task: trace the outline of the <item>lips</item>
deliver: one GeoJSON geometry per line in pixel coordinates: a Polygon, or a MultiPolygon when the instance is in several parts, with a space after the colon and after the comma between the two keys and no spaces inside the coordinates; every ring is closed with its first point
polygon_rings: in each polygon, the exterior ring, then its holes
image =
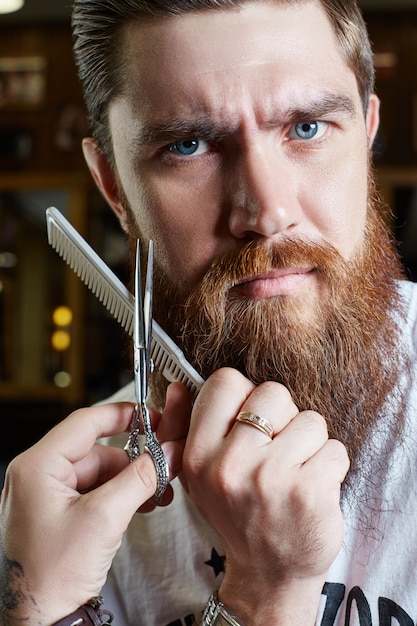
{"type": "Polygon", "coordinates": [[[259,299],[275,297],[281,297],[294,295],[307,286],[316,274],[313,268],[279,268],[247,278],[237,284],[233,288],[233,292],[237,295],[253,299],[259,299]]]}

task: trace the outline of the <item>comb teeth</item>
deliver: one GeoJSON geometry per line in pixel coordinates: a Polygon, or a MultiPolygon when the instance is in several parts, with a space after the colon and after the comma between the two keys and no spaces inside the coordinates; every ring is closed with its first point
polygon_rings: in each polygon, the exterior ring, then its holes
{"type": "MultiPolygon", "coordinates": [[[[108,310],[129,335],[133,337],[134,297],[88,244],[56,208],[51,207],[46,210],[48,239],[49,243],[76,274],[108,310]]],[[[155,366],[162,371],[165,378],[170,381],[179,381],[185,384],[195,398],[204,381],[192,366],[188,362],[179,348],[153,319],[152,326],[151,358],[155,366]]]]}
{"type": "Polygon", "coordinates": [[[196,397],[201,386],[198,382],[192,380],[174,360],[170,356],[163,348],[162,346],[155,341],[152,341],[151,355],[154,366],[162,371],[165,378],[170,381],[178,381],[185,384],[194,397],[196,397]]]}
{"type": "Polygon", "coordinates": [[[58,221],[56,212],[48,209],[47,215],[48,219],[48,240],[51,245],[76,274],[130,335],[133,336],[133,313],[134,299],[121,282],[117,286],[112,283],[118,280],[113,274],[113,281],[109,283],[108,269],[98,256],[94,258],[95,254],[92,249],[88,250],[90,258],[86,254],[86,250],[80,249],[81,237],[75,232],[79,236],[76,238],[73,233],[63,231],[62,220],[58,221]],[[108,272],[103,272],[103,265],[108,272]]]}

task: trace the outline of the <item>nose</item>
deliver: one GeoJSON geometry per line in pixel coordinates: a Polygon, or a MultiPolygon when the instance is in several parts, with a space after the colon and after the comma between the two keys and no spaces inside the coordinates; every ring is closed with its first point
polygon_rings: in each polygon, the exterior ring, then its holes
{"type": "Polygon", "coordinates": [[[232,235],[238,239],[257,238],[270,238],[293,229],[300,223],[302,212],[298,198],[295,167],[285,156],[280,154],[272,147],[260,142],[246,148],[236,160],[234,170],[229,180],[229,201],[231,202],[229,216],[229,229],[232,235]]]}

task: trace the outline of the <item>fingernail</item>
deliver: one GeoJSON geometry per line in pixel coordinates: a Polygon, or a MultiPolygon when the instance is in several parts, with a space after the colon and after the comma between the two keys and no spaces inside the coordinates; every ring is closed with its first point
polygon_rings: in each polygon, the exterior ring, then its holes
{"type": "Polygon", "coordinates": [[[170,473],[170,480],[172,480],[180,471],[182,467],[182,457],[184,446],[178,441],[173,442],[165,442],[161,445],[165,457],[169,467],[170,473]]]}

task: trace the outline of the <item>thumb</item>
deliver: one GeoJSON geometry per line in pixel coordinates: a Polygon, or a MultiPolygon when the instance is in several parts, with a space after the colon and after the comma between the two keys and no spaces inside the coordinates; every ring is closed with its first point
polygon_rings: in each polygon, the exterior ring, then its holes
{"type": "MultiPolygon", "coordinates": [[[[150,454],[145,452],[124,468],[118,474],[89,494],[93,498],[99,498],[105,501],[118,513],[117,517],[124,531],[135,513],[141,506],[155,494],[157,483],[157,479],[155,465],[150,454]]],[[[184,442],[180,441],[166,442],[161,446],[169,468],[169,477],[170,481],[181,471],[184,442]]]]}

